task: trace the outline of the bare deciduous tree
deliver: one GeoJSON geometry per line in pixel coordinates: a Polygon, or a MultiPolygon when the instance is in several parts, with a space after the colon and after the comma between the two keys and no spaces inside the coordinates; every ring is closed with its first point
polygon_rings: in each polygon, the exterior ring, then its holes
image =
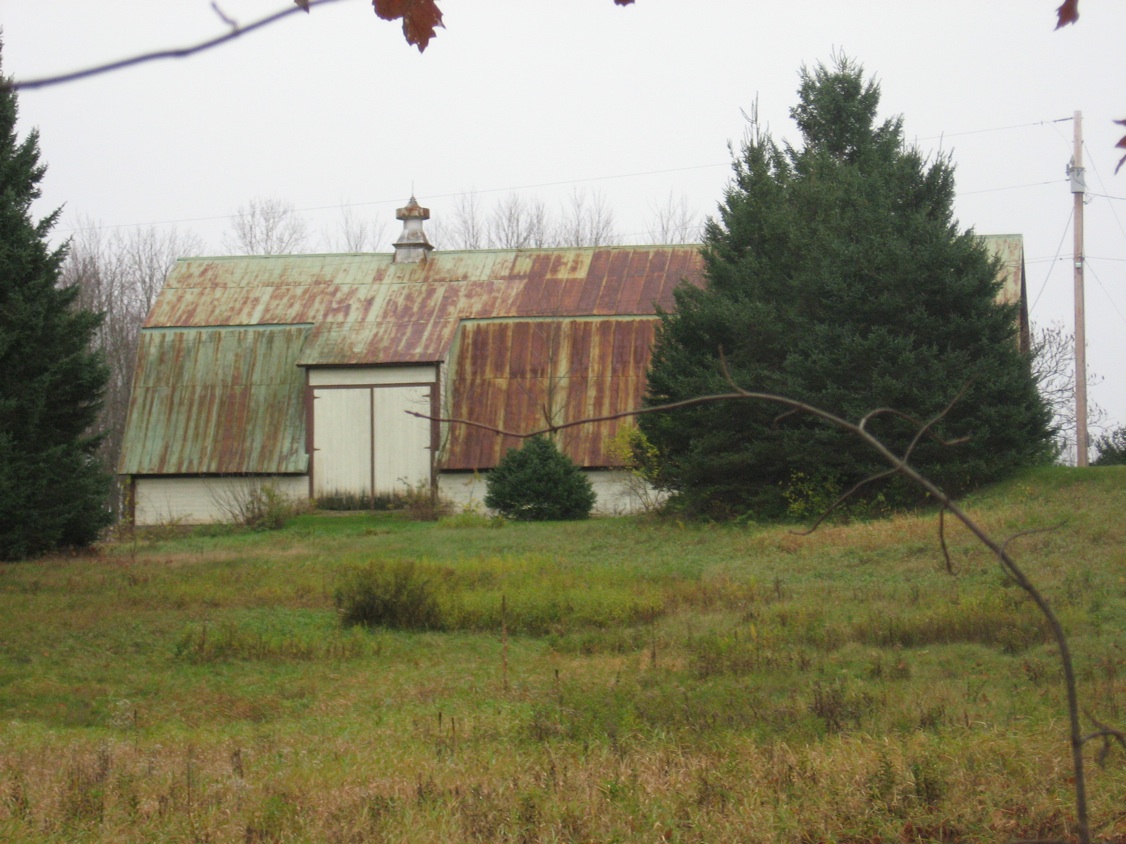
{"type": "MultiPolygon", "coordinates": [[[[1061,323],[1053,322],[1045,326],[1032,326],[1032,372],[1038,390],[1053,414],[1053,422],[1058,430],[1056,437],[1061,458],[1074,463],[1076,438],[1075,363],[1075,348],[1074,337],[1061,323]]],[[[1104,429],[1108,420],[1105,410],[1093,402],[1088,402],[1088,427],[1097,430],[1104,429]]],[[[1102,381],[1100,376],[1088,374],[1088,390],[1102,381]]]]}
{"type": "Polygon", "coordinates": [[[298,215],[292,203],[278,198],[254,198],[247,204],[240,207],[232,218],[232,229],[223,239],[223,247],[235,254],[258,255],[289,254],[302,251],[309,237],[309,231],[305,220],[298,215]]]}
{"type": "Polygon", "coordinates": [[[455,210],[451,222],[451,244],[454,248],[467,249],[480,249],[486,247],[487,225],[481,205],[480,194],[472,190],[458,196],[455,202],[455,210]]]}
{"type": "Polygon", "coordinates": [[[663,204],[652,206],[653,224],[649,231],[650,240],[656,244],[683,244],[700,242],[702,230],[698,214],[690,209],[686,195],[675,196],[671,190],[663,204]]]}
{"type": "Polygon", "coordinates": [[[525,227],[528,235],[528,241],[527,246],[538,248],[550,247],[556,244],[556,227],[544,202],[537,198],[532,198],[525,203],[525,209],[527,222],[525,227]]]}
{"type": "MultiPolygon", "coordinates": [[[[79,287],[77,306],[104,313],[104,319],[95,338],[96,346],[103,354],[110,371],[96,432],[103,435],[100,454],[110,472],[115,470],[124,430],[141,326],[163,285],[166,275],[178,257],[202,252],[202,244],[197,235],[153,227],[110,232],[89,220],[82,220],[70,243],[69,253],[61,275],[62,283],[79,287]]],[[[120,503],[116,493],[111,504],[116,513],[120,503]]]]}
{"type": "Polygon", "coordinates": [[[603,195],[597,192],[590,196],[583,190],[576,189],[572,193],[568,204],[563,208],[558,238],[559,245],[576,247],[612,245],[618,241],[613,210],[607,205],[603,195]]]}
{"type": "Polygon", "coordinates": [[[340,205],[340,217],[339,226],[335,231],[325,234],[323,238],[329,251],[354,253],[387,251],[390,245],[387,235],[387,221],[382,221],[377,223],[360,216],[351,205],[340,205]]]}
{"type": "Polygon", "coordinates": [[[507,249],[549,246],[553,240],[553,228],[545,204],[539,199],[526,200],[516,193],[511,193],[498,202],[489,218],[488,239],[490,246],[507,249]]]}
{"type": "Polygon", "coordinates": [[[566,204],[562,206],[560,218],[554,220],[543,200],[511,194],[500,200],[490,213],[483,209],[480,193],[470,192],[460,195],[445,225],[441,220],[431,221],[428,230],[431,243],[440,248],[467,249],[492,248],[538,248],[558,246],[592,246],[611,245],[618,242],[613,212],[601,194],[588,195],[585,191],[575,190],[566,204]]]}

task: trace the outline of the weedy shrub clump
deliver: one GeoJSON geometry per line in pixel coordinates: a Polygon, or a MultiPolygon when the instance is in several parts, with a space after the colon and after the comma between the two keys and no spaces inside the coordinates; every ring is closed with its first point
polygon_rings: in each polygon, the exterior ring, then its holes
{"type": "Polygon", "coordinates": [[[435,569],[424,569],[412,561],[382,562],[374,561],[363,567],[356,568],[346,573],[334,596],[336,606],[343,626],[384,627],[403,630],[441,630],[448,627],[439,596],[440,578],[435,569]]]}
{"type": "Polygon", "coordinates": [[[501,631],[536,636],[559,636],[574,631],[633,627],[648,624],[666,614],[673,605],[667,599],[665,583],[588,583],[577,580],[573,572],[561,570],[555,560],[538,557],[510,558],[483,558],[455,568],[427,562],[405,561],[375,561],[345,571],[334,593],[335,603],[342,624],[403,630],[464,631],[501,631]]]}
{"type": "Polygon", "coordinates": [[[293,517],[308,510],[306,505],[289,497],[273,483],[250,482],[243,486],[227,487],[216,487],[210,491],[212,500],[228,523],[255,531],[271,531],[283,529],[293,517]]]}

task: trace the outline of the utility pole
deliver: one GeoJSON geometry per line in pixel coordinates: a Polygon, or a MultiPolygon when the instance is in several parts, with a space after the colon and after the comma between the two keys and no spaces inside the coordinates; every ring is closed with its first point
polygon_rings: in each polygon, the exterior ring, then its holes
{"type": "Polygon", "coordinates": [[[1086,393],[1087,381],[1085,354],[1084,255],[1084,240],[1083,217],[1085,186],[1085,172],[1082,162],[1082,112],[1077,110],[1074,114],[1074,154],[1068,170],[1074,202],[1074,329],[1076,376],[1075,381],[1077,467],[1088,467],[1087,399],[1086,393]]]}

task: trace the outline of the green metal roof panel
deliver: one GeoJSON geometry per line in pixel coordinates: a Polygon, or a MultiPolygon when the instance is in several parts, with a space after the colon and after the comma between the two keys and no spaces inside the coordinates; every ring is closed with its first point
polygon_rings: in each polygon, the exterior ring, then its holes
{"type": "Polygon", "coordinates": [[[118,472],[123,474],[272,473],[304,473],[307,469],[303,410],[304,372],[296,363],[312,327],[305,325],[292,326],[248,326],[213,329],[148,329],[141,333],[136,370],[118,472]]]}

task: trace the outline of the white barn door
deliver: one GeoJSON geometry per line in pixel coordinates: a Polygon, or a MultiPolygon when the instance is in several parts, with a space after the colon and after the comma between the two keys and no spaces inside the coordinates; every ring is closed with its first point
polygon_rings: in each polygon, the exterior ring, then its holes
{"type": "Polygon", "coordinates": [[[407,411],[430,415],[433,383],[401,383],[409,378],[421,380],[420,375],[433,377],[434,369],[427,366],[416,372],[412,369],[319,371],[310,374],[313,403],[313,496],[318,497],[335,494],[375,495],[401,493],[412,487],[430,484],[432,476],[431,421],[410,415],[407,411]]]}
{"type": "Polygon", "coordinates": [[[370,495],[372,490],[371,466],[372,462],[372,422],[370,389],[314,389],[314,497],[337,494],[370,495]]]}
{"type": "Polygon", "coordinates": [[[431,477],[431,424],[429,420],[410,415],[408,411],[431,415],[431,387],[424,385],[376,388],[372,389],[374,428],[375,432],[373,463],[375,493],[401,492],[419,485],[429,485],[431,477]]]}

